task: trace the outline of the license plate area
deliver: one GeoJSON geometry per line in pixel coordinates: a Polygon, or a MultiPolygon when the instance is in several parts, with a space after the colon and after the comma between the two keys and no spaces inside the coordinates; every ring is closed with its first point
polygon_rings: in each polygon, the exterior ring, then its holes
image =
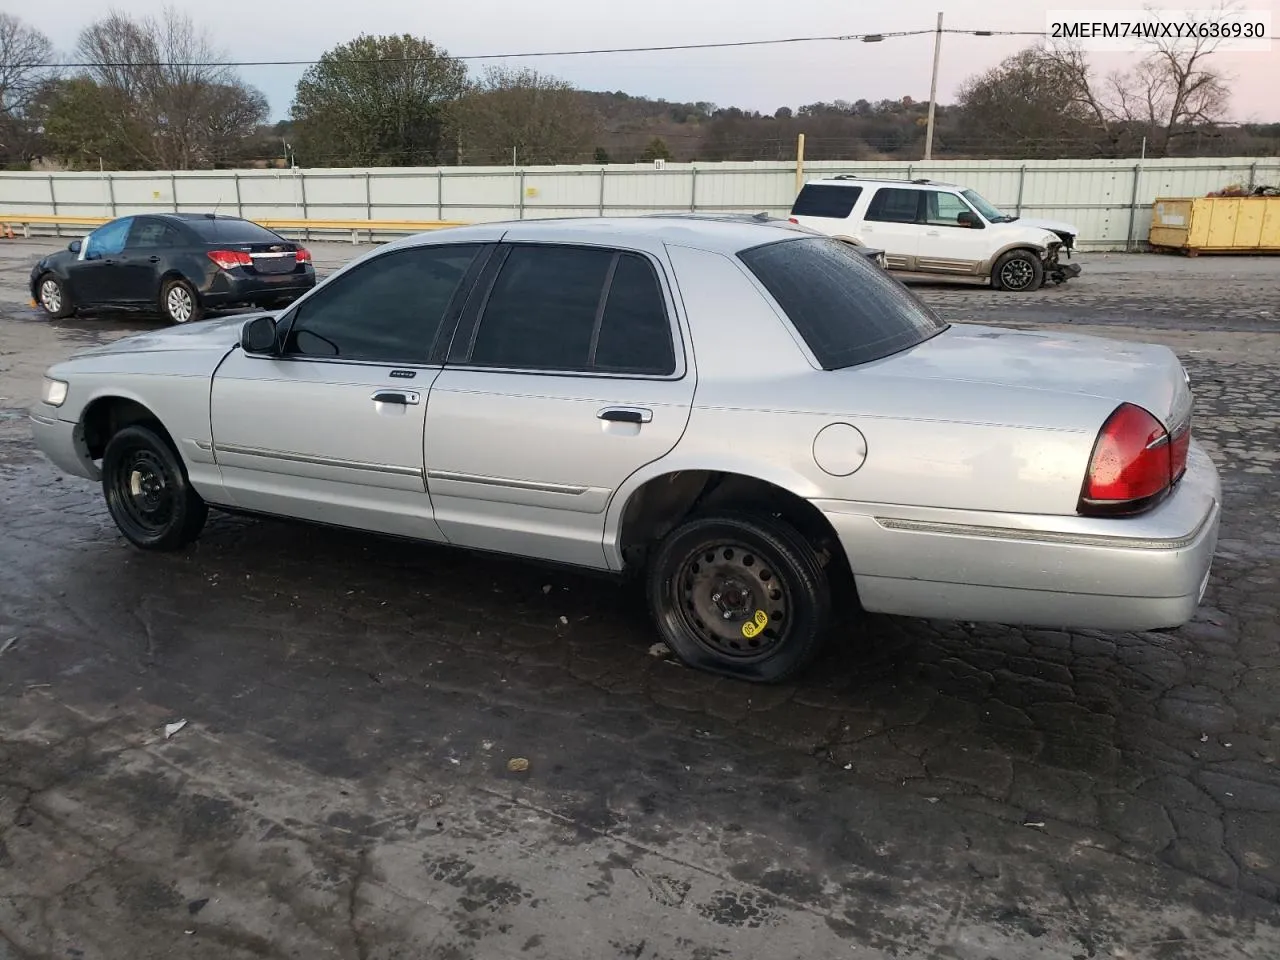
{"type": "Polygon", "coordinates": [[[294,271],[297,265],[296,255],[293,251],[281,252],[251,253],[250,255],[255,272],[266,275],[276,275],[290,273],[294,271]]]}

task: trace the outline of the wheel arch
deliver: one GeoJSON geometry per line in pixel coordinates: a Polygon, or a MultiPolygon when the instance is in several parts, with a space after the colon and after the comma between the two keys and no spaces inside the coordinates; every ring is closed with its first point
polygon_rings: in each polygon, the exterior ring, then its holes
{"type": "Polygon", "coordinates": [[[126,426],[143,425],[153,428],[170,447],[185,467],[185,462],[178,445],[162,421],[140,398],[120,392],[98,395],[86,405],[79,419],[79,429],[85,449],[92,460],[100,460],[111,437],[126,426]]]}
{"type": "Polygon", "coordinates": [[[835,529],[823,513],[807,498],[818,493],[809,481],[778,472],[762,477],[763,471],[736,464],[737,469],[692,467],[659,470],[640,478],[635,477],[617,494],[606,519],[605,556],[610,568],[622,571],[642,569],[653,544],[694,513],[713,510],[758,510],[781,516],[814,544],[830,571],[848,571],[847,559],[835,529]]]}

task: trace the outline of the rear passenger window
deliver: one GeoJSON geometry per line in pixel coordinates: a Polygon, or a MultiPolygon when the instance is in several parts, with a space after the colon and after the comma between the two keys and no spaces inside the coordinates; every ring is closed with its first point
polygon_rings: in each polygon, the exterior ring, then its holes
{"type": "Polygon", "coordinates": [[[917,220],[919,212],[919,200],[924,191],[894,188],[883,188],[878,190],[871,200],[865,219],[875,221],[886,222],[911,223],[917,220]]]}
{"type": "Polygon", "coordinates": [[[674,348],[661,288],[652,265],[641,255],[599,248],[544,245],[513,245],[494,283],[477,328],[468,362],[476,365],[514,369],[664,375],[675,371],[674,348]]]}
{"type": "Polygon", "coordinates": [[[828,184],[809,183],[804,186],[795,201],[791,212],[792,216],[806,216],[839,219],[846,219],[851,213],[862,191],[860,186],[839,186],[828,184]]]}

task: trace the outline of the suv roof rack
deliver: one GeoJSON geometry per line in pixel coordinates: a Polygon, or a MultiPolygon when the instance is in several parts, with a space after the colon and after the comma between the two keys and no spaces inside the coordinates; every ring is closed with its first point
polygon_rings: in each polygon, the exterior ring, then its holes
{"type": "Polygon", "coordinates": [[[870,180],[877,181],[908,182],[916,184],[931,184],[937,182],[927,178],[917,178],[913,179],[890,177],[866,177],[854,174],[840,174],[829,178],[835,180],[870,180]]]}

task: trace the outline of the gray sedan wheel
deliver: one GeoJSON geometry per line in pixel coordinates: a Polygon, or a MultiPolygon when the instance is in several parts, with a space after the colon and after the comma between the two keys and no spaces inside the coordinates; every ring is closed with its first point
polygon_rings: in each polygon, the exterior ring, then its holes
{"type": "Polygon", "coordinates": [[[648,571],[648,596],[652,615],[667,644],[688,666],[751,682],[778,683],[798,673],[816,657],[827,635],[832,603],[829,583],[813,546],[788,523],[767,515],[727,513],[694,517],[673,530],[659,544],[648,571]]]}
{"type": "Polygon", "coordinates": [[[183,280],[172,280],[165,283],[162,288],[160,302],[161,313],[170,323],[183,324],[201,319],[203,313],[197,293],[191,285],[183,280]]]}
{"type": "Polygon", "coordinates": [[[38,294],[40,306],[51,318],[63,318],[71,314],[74,308],[61,281],[52,274],[46,274],[40,278],[38,286],[38,294]]]}

